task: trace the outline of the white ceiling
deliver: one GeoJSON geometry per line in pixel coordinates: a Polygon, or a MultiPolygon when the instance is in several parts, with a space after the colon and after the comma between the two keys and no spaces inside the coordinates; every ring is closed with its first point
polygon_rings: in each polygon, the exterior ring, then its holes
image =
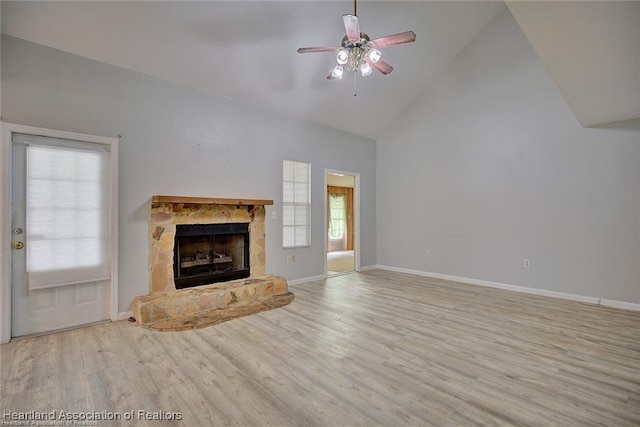
{"type": "MultiPolygon", "coordinates": [[[[336,62],[332,53],[296,54],[297,47],[338,45],[344,33],[341,15],[354,12],[352,1],[122,1],[104,2],[0,1],[2,33],[110,64],[189,86],[204,92],[228,97],[250,105],[298,117],[363,136],[375,138],[412,104],[414,99],[487,24],[504,6],[503,1],[359,1],[358,12],[362,30],[374,38],[409,30],[417,32],[417,42],[383,49],[383,58],[396,68],[388,77],[377,74],[357,79],[356,98],[352,72],[341,81],[329,81],[325,78],[336,62]]],[[[592,1],[549,2],[545,1],[508,1],[510,9],[580,123],[585,127],[640,117],[640,2],[592,1]]]]}
{"type": "Polygon", "coordinates": [[[355,188],[355,177],[353,176],[345,175],[341,174],[327,173],[326,177],[327,185],[339,187],[355,188]]]}
{"type": "Polygon", "coordinates": [[[338,46],[344,34],[342,15],[353,12],[353,1],[272,1],[128,2],[69,2],[1,1],[2,33],[110,64],[189,86],[211,94],[224,96],[261,108],[273,110],[374,139],[412,104],[413,100],[486,25],[505,6],[502,1],[440,2],[418,1],[362,1],[357,4],[361,29],[373,38],[410,30],[418,35],[415,43],[390,47],[383,50],[383,58],[396,68],[388,77],[377,74],[357,80],[357,97],[353,96],[355,83],[349,74],[341,81],[325,80],[335,61],[333,54],[297,54],[296,48],[310,46],[338,46]]]}

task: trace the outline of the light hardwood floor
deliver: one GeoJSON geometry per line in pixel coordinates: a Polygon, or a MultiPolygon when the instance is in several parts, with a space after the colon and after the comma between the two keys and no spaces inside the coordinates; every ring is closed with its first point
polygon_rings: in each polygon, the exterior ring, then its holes
{"type": "Polygon", "coordinates": [[[355,270],[355,265],[354,250],[349,250],[347,251],[336,251],[327,253],[327,272],[329,276],[340,274],[347,272],[351,272],[355,270]]]}
{"type": "MultiPolygon", "coordinates": [[[[195,331],[163,333],[143,329],[125,321],[15,341],[0,347],[2,384],[0,411],[109,411],[123,413],[133,410],[181,411],[184,419],[178,422],[144,421],[140,425],[222,426],[227,425],[339,425],[505,425],[640,426],[640,313],[383,271],[368,271],[290,287],[297,297],[289,306],[195,331]]],[[[100,421],[99,426],[119,424],[100,421]]]]}

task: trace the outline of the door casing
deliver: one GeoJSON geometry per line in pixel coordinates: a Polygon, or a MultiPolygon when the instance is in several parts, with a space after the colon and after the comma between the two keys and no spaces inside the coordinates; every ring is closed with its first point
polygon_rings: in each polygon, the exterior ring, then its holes
{"type": "Polygon", "coordinates": [[[111,197],[111,252],[110,313],[110,317],[112,321],[118,320],[118,259],[117,255],[118,235],[118,139],[92,135],[0,122],[0,157],[2,174],[0,172],[0,243],[0,265],[2,266],[0,278],[0,343],[10,342],[11,336],[12,307],[11,290],[11,188],[12,178],[11,174],[12,142],[12,134],[18,133],[90,142],[108,145],[111,152],[110,175],[111,197]]]}

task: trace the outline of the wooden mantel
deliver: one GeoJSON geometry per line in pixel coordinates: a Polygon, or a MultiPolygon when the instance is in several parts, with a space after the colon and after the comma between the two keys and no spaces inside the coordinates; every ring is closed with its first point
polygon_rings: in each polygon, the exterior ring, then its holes
{"type": "Polygon", "coordinates": [[[216,198],[183,196],[174,196],[156,195],[152,197],[152,203],[163,203],[186,204],[199,204],[222,205],[251,206],[260,206],[273,205],[273,200],[251,199],[216,198]]]}

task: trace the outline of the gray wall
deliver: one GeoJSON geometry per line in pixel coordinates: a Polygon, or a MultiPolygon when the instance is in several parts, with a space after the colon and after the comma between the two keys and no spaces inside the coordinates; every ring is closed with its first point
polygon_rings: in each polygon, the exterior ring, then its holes
{"type": "Polygon", "coordinates": [[[414,105],[378,141],[377,163],[378,264],[389,266],[634,303],[640,302],[640,119],[598,128],[581,128],[510,13],[505,9],[487,27],[418,98],[414,105]],[[531,268],[523,268],[523,259],[531,259],[531,268]]]}
{"type": "Polygon", "coordinates": [[[324,252],[324,168],[361,173],[361,258],[363,267],[376,264],[375,175],[376,146],[374,141],[311,123],[248,107],[222,97],[207,96],[189,88],[3,35],[2,42],[2,118],[8,122],[112,137],[121,134],[119,165],[119,266],[119,310],[127,310],[134,296],[148,293],[148,220],[151,196],[158,194],[274,199],[275,206],[267,210],[266,238],[267,244],[267,272],[282,275],[291,280],[323,274],[324,252]],[[312,162],[312,247],[283,251],[281,238],[282,158],[312,162]],[[297,263],[286,264],[288,254],[297,254],[297,263]],[[272,209],[277,210],[277,220],[271,220],[272,209]]]}

